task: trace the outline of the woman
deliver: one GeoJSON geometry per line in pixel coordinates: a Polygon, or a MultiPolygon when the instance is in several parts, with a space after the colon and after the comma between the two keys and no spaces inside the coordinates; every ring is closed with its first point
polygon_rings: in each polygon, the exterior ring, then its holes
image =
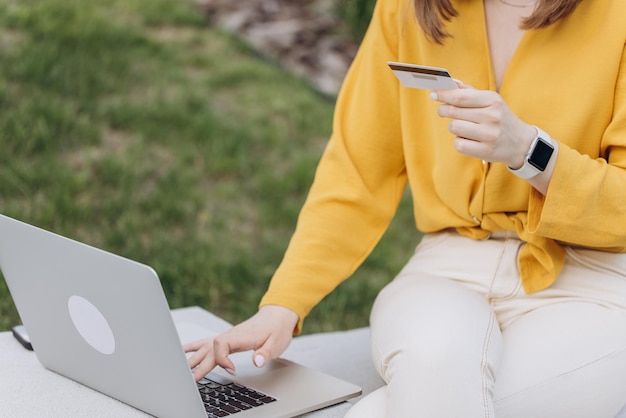
{"type": "Polygon", "coordinates": [[[197,379],[217,365],[233,370],[227,354],[252,349],[257,367],[282,353],[312,307],[358,267],[389,225],[407,183],[412,193],[417,228],[426,234],[406,268],[379,294],[371,313],[372,355],[386,386],[361,400],[351,411],[349,417],[613,417],[626,401],[626,150],[626,1],[616,0],[379,0],[367,33],[340,92],[331,137],[289,247],[255,316],[223,335],[187,345],[197,379]],[[431,92],[402,87],[387,66],[389,60],[447,68],[458,81],[458,89],[431,92]]]}

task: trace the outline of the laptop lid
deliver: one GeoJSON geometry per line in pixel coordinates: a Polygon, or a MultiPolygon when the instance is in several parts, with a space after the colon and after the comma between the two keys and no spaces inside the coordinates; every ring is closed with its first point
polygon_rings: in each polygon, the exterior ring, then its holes
{"type": "MultiPolygon", "coordinates": [[[[0,214],[0,266],[22,321],[27,329],[39,361],[47,368],[155,416],[162,417],[207,417],[190,370],[158,276],[151,267],[84,244],[4,216],[0,214]]],[[[277,398],[276,402],[236,414],[237,418],[290,417],[336,403],[360,394],[360,387],[282,359],[274,360],[261,370],[251,366],[250,353],[233,355],[239,375],[234,378],[216,368],[215,372],[277,398]]]]}

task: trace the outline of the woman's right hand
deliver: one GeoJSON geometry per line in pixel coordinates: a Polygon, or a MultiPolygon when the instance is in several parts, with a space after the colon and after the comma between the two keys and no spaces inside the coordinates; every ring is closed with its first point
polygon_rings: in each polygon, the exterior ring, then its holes
{"type": "Polygon", "coordinates": [[[191,352],[195,353],[189,358],[189,364],[193,371],[194,378],[197,382],[216,366],[220,366],[231,374],[235,374],[235,367],[228,356],[232,353],[253,350],[252,361],[257,367],[261,367],[270,360],[279,357],[289,345],[299,318],[295,312],[285,307],[274,305],[267,305],[260,308],[255,315],[221,335],[214,337],[210,337],[185,344],[183,348],[186,353],[191,352]]]}

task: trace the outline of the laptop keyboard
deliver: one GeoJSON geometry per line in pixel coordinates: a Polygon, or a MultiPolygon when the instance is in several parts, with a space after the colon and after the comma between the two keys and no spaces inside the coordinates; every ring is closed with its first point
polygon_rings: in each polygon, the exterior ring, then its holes
{"type": "Polygon", "coordinates": [[[236,413],[276,401],[276,399],[260,392],[251,389],[230,381],[214,373],[210,373],[199,381],[197,385],[207,413],[208,418],[226,417],[236,413]]]}

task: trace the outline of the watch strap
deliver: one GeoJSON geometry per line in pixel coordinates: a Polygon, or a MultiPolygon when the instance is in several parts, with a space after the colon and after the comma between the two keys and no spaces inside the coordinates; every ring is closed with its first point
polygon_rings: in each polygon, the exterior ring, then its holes
{"type": "Polygon", "coordinates": [[[513,169],[507,166],[510,172],[523,179],[529,179],[534,177],[543,171],[539,169],[530,163],[529,160],[532,154],[536,147],[538,141],[543,141],[553,147],[553,142],[551,137],[547,133],[536,126],[532,126],[537,130],[537,134],[533,140],[529,149],[524,159],[524,163],[521,167],[517,169],[513,169]]]}

